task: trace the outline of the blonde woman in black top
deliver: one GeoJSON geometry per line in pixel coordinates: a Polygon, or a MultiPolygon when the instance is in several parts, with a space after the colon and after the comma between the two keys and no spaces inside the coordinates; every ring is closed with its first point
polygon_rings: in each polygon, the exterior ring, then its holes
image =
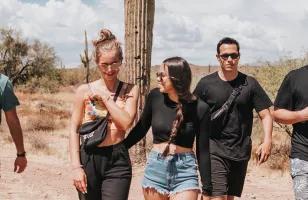
{"type": "Polygon", "coordinates": [[[209,126],[210,118],[208,105],[194,96],[190,91],[191,77],[191,71],[187,61],[179,57],[173,57],[165,60],[161,66],[157,75],[157,79],[159,88],[153,89],[148,95],[142,115],[140,119],[124,141],[125,145],[129,148],[135,144],[145,136],[150,127],[152,127],[153,137],[153,148],[149,155],[142,184],[144,196],[146,200],[185,199],[196,200],[198,196],[199,190],[197,167],[197,160],[193,151],[193,145],[195,137],[197,138],[197,147],[196,147],[199,164],[201,179],[203,185],[202,190],[205,193],[211,193],[211,180],[209,150],[209,126]]]}

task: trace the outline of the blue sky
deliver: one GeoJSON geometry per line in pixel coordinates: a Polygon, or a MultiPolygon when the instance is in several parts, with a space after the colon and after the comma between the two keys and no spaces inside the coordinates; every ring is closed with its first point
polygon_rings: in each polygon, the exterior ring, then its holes
{"type": "MultiPolygon", "coordinates": [[[[260,61],[275,61],[283,57],[302,57],[308,50],[308,0],[231,0],[190,0],[156,0],[156,8],[154,30],[152,64],[158,64],[167,57],[176,55],[185,57],[190,63],[201,65],[217,64],[215,56],[217,43],[222,37],[229,36],[239,40],[241,47],[241,63],[256,63],[260,61]]],[[[90,41],[95,38],[101,27],[106,27],[112,30],[122,43],[124,43],[124,0],[0,0],[0,27],[14,27],[22,32],[23,36],[29,39],[38,39],[48,43],[55,48],[57,54],[67,67],[75,66],[80,63],[79,56],[83,49],[83,31],[87,29],[90,41]]]]}

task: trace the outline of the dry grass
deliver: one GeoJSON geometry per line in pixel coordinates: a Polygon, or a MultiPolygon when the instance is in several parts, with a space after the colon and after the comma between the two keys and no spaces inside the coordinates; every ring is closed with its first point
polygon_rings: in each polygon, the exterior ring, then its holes
{"type": "MultiPolygon", "coordinates": [[[[65,145],[68,143],[66,134],[68,133],[67,129],[69,122],[71,105],[74,97],[72,90],[68,88],[65,88],[66,91],[53,94],[47,93],[43,93],[40,91],[35,93],[21,92],[20,90],[16,93],[20,101],[21,105],[17,109],[23,131],[25,144],[29,153],[34,154],[40,154],[64,157],[62,154],[63,148],[59,148],[58,140],[64,140],[65,145]],[[52,144],[51,141],[55,141],[52,144]]],[[[3,115],[3,122],[1,126],[1,140],[5,143],[9,144],[13,142],[8,130],[7,125],[5,122],[5,118],[3,115]]]]}

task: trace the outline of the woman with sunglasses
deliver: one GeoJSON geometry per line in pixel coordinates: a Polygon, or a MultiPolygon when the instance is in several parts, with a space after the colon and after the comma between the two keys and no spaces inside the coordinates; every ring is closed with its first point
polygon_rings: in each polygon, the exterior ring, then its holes
{"type": "Polygon", "coordinates": [[[94,58],[101,75],[100,79],[88,84],[81,85],[77,90],[71,120],[70,143],[70,153],[73,179],[74,185],[79,192],[79,199],[96,200],[104,199],[105,200],[127,200],[132,175],[131,168],[131,164],[127,149],[122,142],[125,136],[125,132],[131,125],[134,119],[136,113],[138,96],[139,92],[136,86],[126,83],[121,82],[117,76],[119,72],[123,57],[120,44],[112,33],[106,29],[101,29],[98,40],[92,41],[95,48],[94,54],[94,58]],[[99,117],[107,117],[108,112],[109,120],[107,128],[107,135],[103,142],[91,149],[80,147],[80,141],[78,131],[79,127],[84,123],[95,119],[99,117]],[[119,91],[116,101],[113,100],[116,91],[119,91]]]}
{"type": "Polygon", "coordinates": [[[149,154],[142,184],[144,196],[146,200],[188,199],[193,200],[197,199],[199,191],[197,164],[195,155],[193,149],[194,138],[197,137],[197,145],[196,150],[200,171],[203,193],[211,193],[211,180],[209,150],[209,129],[210,117],[208,105],[194,96],[190,91],[191,78],[191,71],[188,62],[180,57],[173,57],[164,60],[157,75],[158,84],[159,88],[153,89],[148,95],[143,112],[140,119],[124,141],[125,145],[129,148],[135,144],[145,136],[151,126],[152,127],[153,139],[153,146],[152,150],[149,154]]]}

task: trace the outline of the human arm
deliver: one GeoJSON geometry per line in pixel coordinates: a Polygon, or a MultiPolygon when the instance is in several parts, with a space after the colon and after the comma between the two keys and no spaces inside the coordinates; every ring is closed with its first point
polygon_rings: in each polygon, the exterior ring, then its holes
{"type": "Polygon", "coordinates": [[[132,129],[128,135],[124,140],[124,143],[125,145],[128,149],[134,145],[144,137],[148,131],[151,125],[152,117],[152,100],[153,96],[151,92],[150,92],[146,99],[145,105],[140,118],[136,124],[132,129]]]}
{"type": "MultiPolygon", "coordinates": [[[[16,110],[16,108],[14,108],[7,111],[5,113],[6,121],[8,125],[9,129],[17,151],[17,155],[25,153],[25,151],[23,137],[22,131],[20,123],[16,110]]],[[[25,156],[17,156],[14,163],[14,172],[20,173],[24,171],[27,165],[27,160],[25,156]]]]}
{"type": "Polygon", "coordinates": [[[18,173],[19,173],[23,172],[26,167],[27,163],[27,158],[26,160],[25,153],[24,144],[22,131],[19,119],[17,113],[16,108],[19,104],[19,102],[13,90],[13,86],[11,82],[12,81],[7,80],[5,87],[0,99],[1,99],[1,103],[0,104],[2,108],[5,113],[6,121],[8,125],[10,133],[14,142],[17,152],[17,156],[14,163],[14,171],[18,173]]]}
{"type": "MultiPolygon", "coordinates": [[[[122,108],[113,101],[113,96],[108,97],[104,92],[100,91],[104,94],[100,97],[103,103],[106,107],[112,119],[116,126],[123,130],[125,130],[129,129],[133,122],[136,115],[137,109],[137,104],[139,96],[139,90],[138,86],[133,86],[133,87],[128,90],[130,90],[128,94],[124,94],[128,96],[127,97],[126,102],[124,108],[122,108]]],[[[129,84],[128,87],[132,87],[129,84]]]]}
{"type": "Polygon", "coordinates": [[[77,90],[75,96],[75,100],[73,104],[70,125],[69,146],[70,158],[72,174],[73,182],[74,186],[80,191],[84,193],[88,192],[87,191],[86,187],[87,189],[86,175],[82,167],[80,159],[80,141],[79,137],[78,130],[79,127],[82,122],[82,120],[84,109],[84,102],[83,104],[85,91],[86,88],[84,86],[80,86],[77,90]]]}
{"type": "Polygon", "coordinates": [[[276,108],[273,113],[274,119],[277,122],[285,124],[293,124],[305,121],[308,121],[308,106],[303,109],[298,111],[293,111],[285,109],[278,109],[276,108]]]}
{"type": "Polygon", "coordinates": [[[262,163],[267,161],[271,153],[272,140],[272,136],[273,120],[269,109],[265,109],[259,112],[258,113],[258,114],[261,120],[264,133],[264,137],[263,142],[258,148],[256,152],[256,153],[258,156],[258,165],[262,164],[262,163]]]}
{"type": "Polygon", "coordinates": [[[253,94],[251,95],[253,95],[252,102],[253,100],[253,105],[261,120],[262,125],[264,134],[264,138],[262,143],[258,148],[256,152],[258,156],[258,160],[257,164],[259,165],[267,160],[271,153],[272,139],[273,119],[270,111],[272,104],[272,103],[268,96],[264,90],[259,83],[255,80],[254,79],[253,91],[252,89],[253,94]]]}
{"type": "Polygon", "coordinates": [[[211,174],[211,170],[210,149],[210,145],[209,141],[210,135],[210,115],[209,108],[207,108],[207,110],[203,115],[200,121],[199,128],[199,133],[197,134],[196,143],[196,152],[199,168],[202,185],[202,193],[205,195],[211,195],[212,189],[211,174]]]}
{"type": "Polygon", "coordinates": [[[280,123],[287,124],[293,124],[301,122],[306,121],[308,120],[308,109],[307,105],[300,110],[295,110],[294,107],[296,96],[297,95],[293,92],[295,91],[295,87],[293,84],[295,78],[293,71],[292,71],[288,74],[287,74],[282,83],[278,91],[274,104],[275,109],[274,110],[273,114],[274,120],[280,123]]]}

